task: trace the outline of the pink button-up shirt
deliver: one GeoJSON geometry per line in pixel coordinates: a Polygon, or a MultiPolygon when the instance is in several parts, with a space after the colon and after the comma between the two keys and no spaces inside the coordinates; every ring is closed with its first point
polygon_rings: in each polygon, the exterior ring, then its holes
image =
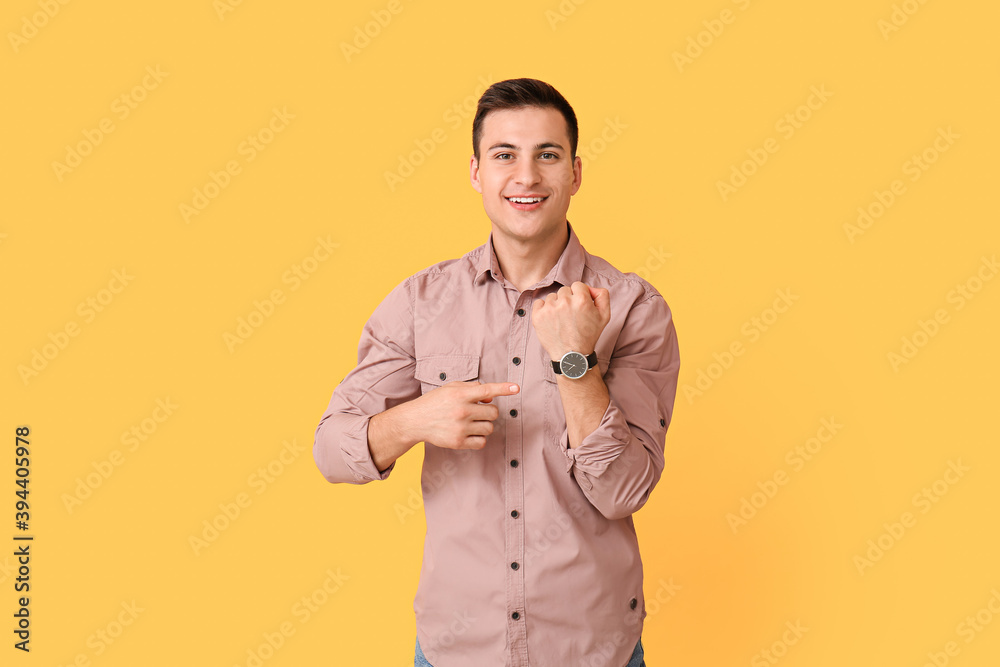
{"type": "Polygon", "coordinates": [[[388,478],[395,464],[380,473],[373,463],[367,442],[369,417],[453,381],[514,382],[521,392],[492,399],[501,411],[483,450],[454,450],[424,443],[422,488],[427,529],[415,606],[417,635],[424,654],[434,667],[531,667],[625,666],[640,636],[645,616],[642,566],[632,514],[644,505],[663,472],[665,436],[672,414],[679,369],[678,345],[670,309],[656,289],[635,273],[623,273],[604,260],[585,251],[568,221],[569,240],[555,265],[544,278],[523,293],[503,278],[491,241],[457,259],[440,262],[404,280],[379,304],[362,330],[357,364],[338,385],[315,433],[314,459],[328,481],[360,484],[388,478]],[[557,378],[531,323],[532,302],[576,281],[610,290],[611,318],[596,346],[599,368],[611,400],[597,428],[571,449],[557,378]]]}

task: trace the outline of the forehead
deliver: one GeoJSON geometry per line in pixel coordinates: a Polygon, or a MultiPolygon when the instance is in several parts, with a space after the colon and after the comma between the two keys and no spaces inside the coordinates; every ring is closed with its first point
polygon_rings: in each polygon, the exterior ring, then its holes
{"type": "Polygon", "coordinates": [[[554,142],[562,144],[565,148],[569,148],[568,128],[565,119],[557,109],[550,107],[521,107],[523,108],[497,110],[489,113],[483,120],[482,146],[486,149],[498,142],[508,143],[521,148],[544,142],[554,142]]]}

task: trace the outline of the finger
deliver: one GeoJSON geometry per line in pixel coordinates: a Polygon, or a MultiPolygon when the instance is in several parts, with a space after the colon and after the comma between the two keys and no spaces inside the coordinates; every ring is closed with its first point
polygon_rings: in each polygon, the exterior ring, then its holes
{"type": "Polygon", "coordinates": [[[466,436],[480,436],[487,437],[493,433],[494,429],[494,425],[492,421],[478,421],[474,422],[471,422],[466,430],[466,436]]]}
{"type": "Polygon", "coordinates": [[[464,449],[483,449],[485,446],[487,438],[482,435],[471,435],[466,437],[464,449]]]}
{"type": "Polygon", "coordinates": [[[472,406],[469,415],[470,420],[475,421],[491,422],[497,419],[500,413],[498,407],[494,405],[482,402],[472,406]]]}
{"type": "Polygon", "coordinates": [[[600,314],[610,316],[610,310],[611,308],[609,291],[603,288],[599,288],[594,295],[594,302],[600,314]]]}
{"type": "Polygon", "coordinates": [[[474,397],[477,397],[479,401],[488,401],[497,396],[513,395],[519,392],[519,387],[517,384],[505,383],[482,383],[474,390],[474,397]]]}

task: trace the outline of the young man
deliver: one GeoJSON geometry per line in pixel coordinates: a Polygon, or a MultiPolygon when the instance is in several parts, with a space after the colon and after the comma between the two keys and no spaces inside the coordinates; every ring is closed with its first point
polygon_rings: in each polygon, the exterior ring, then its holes
{"type": "Polygon", "coordinates": [[[514,79],[496,83],[481,96],[474,122],[470,178],[493,225],[487,243],[461,257],[432,265],[398,284],[372,314],[362,331],[357,365],[337,387],[316,431],[313,457],[327,481],[360,484],[387,478],[399,456],[423,441],[422,487],[427,526],[421,573],[415,601],[417,636],[415,665],[439,667],[562,667],[582,665],[644,666],[640,636],[645,616],[642,567],[632,514],[645,504],[663,470],[665,434],[671,419],[679,369],[678,345],[670,309],[654,287],[634,273],[624,273],[584,249],[566,217],[571,198],[581,185],[581,160],[576,154],[578,131],[574,110],[554,88],[536,79],[514,79]]]}

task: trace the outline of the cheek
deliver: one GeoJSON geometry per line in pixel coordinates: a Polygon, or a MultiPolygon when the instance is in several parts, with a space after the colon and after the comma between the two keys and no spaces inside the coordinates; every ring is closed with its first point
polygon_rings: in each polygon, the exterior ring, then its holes
{"type": "Polygon", "coordinates": [[[553,175],[552,182],[564,189],[569,189],[574,181],[573,172],[567,172],[564,170],[560,170],[559,172],[553,175]]]}
{"type": "Polygon", "coordinates": [[[502,182],[494,176],[490,176],[482,181],[483,189],[484,194],[495,196],[499,196],[502,189],[502,182]]]}

